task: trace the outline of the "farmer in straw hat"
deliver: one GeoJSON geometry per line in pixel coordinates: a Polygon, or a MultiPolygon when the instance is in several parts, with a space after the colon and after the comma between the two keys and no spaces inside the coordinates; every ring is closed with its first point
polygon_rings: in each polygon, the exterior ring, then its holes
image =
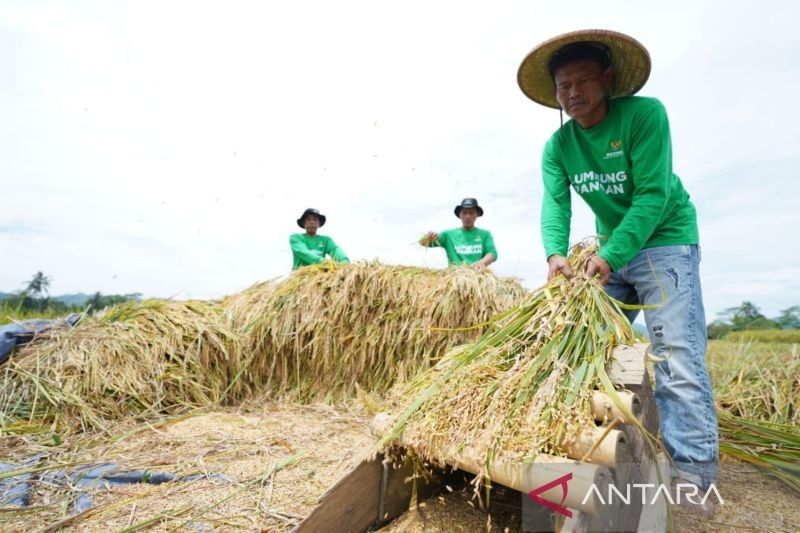
{"type": "Polygon", "coordinates": [[[349,262],[348,258],[329,236],[317,235],[317,230],[325,224],[326,216],[322,214],[316,209],[307,208],[295,222],[306,232],[292,234],[289,240],[293,256],[293,264],[292,271],[304,266],[322,263],[328,255],[336,262],[349,262]]]}
{"type": "MultiPolygon", "coordinates": [[[[647,306],[644,312],[653,352],[664,359],[657,363],[655,397],[660,413],[660,434],[677,470],[673,475],[673,484],[691,482],[704,491],[716,480],[718,465],[718,433],[716,415],[705,359],[707,336],[699,274],[700,253],[695,209],[679,177],[673,173],[670,132],[665,108],[657,99],[632,96],[645,84],[650,72],[650,54],[633,38],[611,31],[587,30],[560,35],[537,46],[524,59],[518,71],[518,83],[524,94],[539,104],[561,110],[571,118],[554,133],[544,148],[542,167],[544,186],[541,228],[549,269],[548,278],[561,274],[571,278],[573,274],[566,260],[570,228],[572,188],[589,205],[596,217],[596,227],[602,241],[599,253],[592,257],[586,274],[599,277],[609,295],[626,304],[647,306]]],[[[714,514],[712,498],[695,506],[684,497],[680,502],[706,517],[714,514]]],[[[632,322],[638,311],[629,310],[626,314],[632,322]]]]}
{"type": "Polygon", "coordinates": [[[475,198],[464,198],[461,203],[454,208],[455,216],[463,222],[461,227],[443,231],[439,233],[431,231],[425,234],[420,240],[421,245],[429,247],[440,247],[444,248],[450,265],[468,264],[480,268],[485,267],[497,260],[497,253],[491,233],[486,230],[475,227],[476,219],[484,214],[483,209],[475,198]]]}

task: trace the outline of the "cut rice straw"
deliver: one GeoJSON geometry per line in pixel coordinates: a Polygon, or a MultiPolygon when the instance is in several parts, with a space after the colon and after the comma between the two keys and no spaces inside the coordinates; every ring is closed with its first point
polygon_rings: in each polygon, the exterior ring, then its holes
{"type": "Polygon", "coordinates": [[[0,420],[5,430],[24,420],[35,426],[49,425],[51,429],[107,430],[109,421],[138,416],[144,419],[164,413],[176,413],[200,406],[214,405],[229,397],[241,397],[249,390],[236,378],[242,365],[239,337],[220,320],[222,308],[215,302],[192,301],[180,302],[149,300],[129,303],[113,308],[101,318],[83,320],[75,328],[50,330],[34,343],[14,354],[5,366],[0,392],[0,420]]]}
{"type": "Polygon", "coordinates": [[[249,375],[258,388],[297,400],[338,399],[355,395],[357,383],[368,392],[384,392],[395,383],[406,381],[433,364],[439,355],[456,345],[474,340],[489,327],[493,318],[522,301],[525,291],[516,280],[500,278],[487,271],[481,271],[465,266],[440,269],[385,265],[377,262],[359,262],[354,264],[313,266],[300,269],[281,281],[258,284],[225,302],[227,315],[233,328],[241,332],[244,349],[252,359],[249,375]]]}
{"type": "Polygon", "coordinates": [[[800,493],[800,428],[791,425],[770,423],[762,420],[750,420],[719,410],[718,415],[720,434],[720,452],[734,458],[757,466],[789,487],[800,493]]]}
{"type": "MultiPolygon", "coordinates": [[[[569,259],[572,270],[578,274],[571,280],[559,275],[531,294],[524,303],[505,314],[490,330],[474,343],[451,350],[434,368],[421,374],[407,386],[397,388],[394,397],[399,405],[406,404],[378,446],[385,447],[400,439],[425,461],[441,465],[444,458],[457,456],[459,450],[469,447],[483,460],[484,468],[477,481],[488,481],[490,466],[495,458],[525,462],[534,461],[539,454],[564,456],[583,429],[596,427],[590,405],[595,388],[605,392],[623,412],[627,410],[606,372],[606,366],[616,345],[633,345],[634,337],[630,324],[596,279],[586,279],[584,274],[588,258],[597,251],[594,242],[575,245],[569,259]]],[[[625,416],[634,421],[647,437],[651,450],[655,453],[655,441],[628,411],[625,416]]]]}

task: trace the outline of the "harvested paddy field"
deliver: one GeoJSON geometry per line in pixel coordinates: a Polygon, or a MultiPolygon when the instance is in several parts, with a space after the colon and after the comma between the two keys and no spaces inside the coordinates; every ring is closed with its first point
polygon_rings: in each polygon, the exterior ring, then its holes
{"type": "MultiPolygon", "coordinates": [[[[468,269],[434,270],[364,263],[331,268],[308,268],[217,302],[145,302],[120,305],[71,329],[57,329],[39,336],[4,364],[0,395],[0,494],[0,528],[11,531],[290,530],[316,509],[321,498],[368,457],[402,443],[429,464],[449,464],[467,447],[473,455],[473,480],[439,491],[383,527],[390,531],[516,531],[520,493],[496,486],[487,514],[474,496],[490,478],[496,461],[541,461],[543,456],[581,463],[599,473],[615,461],[594,457],[604,438],[627,423],[640,425],[609,376],[616,347],[633,344],[633,332],[598,284],[558,279],[528,294],[515,281],[468,269]],[[391,412],[389,429],[381,434],[370,427],[374,414],[391,412]],[[594,410],[597,393],[603,394],[603,414],[594,410]]],[[[709,344],[709,365],[720,417],[722,464],[718,487],[724,502],[713,520],[699,520],[677,509],[674,514],[676,530],[751,530],[792,531],[800,530],[800,436],[796,398],[800,395],[797,344],[716,341],[709,344]]],[[[640,446],[659,447],[655,437],[641,432],[640,446]]],[[[585,255],[579,250],[572,258],[577,269],[585,255]]],[[[653,395],[642,381],[642,400],[653,395]]],[[[366,492],[377,499],[380,482],[366,492]]],[[[338,531],[340,522],[328,522],[326,530],[338,531]]]]}

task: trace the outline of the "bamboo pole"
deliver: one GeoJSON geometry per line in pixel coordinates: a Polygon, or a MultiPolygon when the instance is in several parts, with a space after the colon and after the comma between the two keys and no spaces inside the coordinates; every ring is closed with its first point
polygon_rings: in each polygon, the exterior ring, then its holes
{"type": "MultiPolygon", "coordinates": [[[[633,421],[619,409],[609,395],[599,391],[594,391],[591,401],[591,407],[593,415],[598,422],[609,423],[620,418],[625,423],[632,423],[633,421]]],[[[636,417],[640,414],[641,408],[641,402],[638,396],[632,392],[628,391],[619,391],[618,394],[622,400],[623,404],[632,415],[636,417]]]]}
{"type": "MultiPolygon", "coordinates": [[[[521,463],[496,456],[489,467],[488,476],[492,483],[497,483],[526,494],[561,477],[571,474],[565,498],[562,486],[558,485],[537,495],[543,499],[562,506],[596,515],[606,514],[607,510],[597,498],[596,494],[607,494],[612,479],[609,469],[602,465],[582,462],[540,453],[532,463],[521,463]],[[593,484],[598,491],[590,491],[593,484]]],[[[456,469],[460,469],[476,475],[482,474],[485,466],[478,453],[470,447],[465,447],[451,457],[437,458],[442,463],[456,469]]],[[[391,419],[388,413],[378,413],[369,424],[374,435],[381,437],[391,428],[391,419]]],[[[397,443],[402,446],[408,446],[408,442],[401,436],[397,443]]]]}
{"type": "Polygon", "coordinates": [[[620,463],[631,462],[631,456],[624,433],[616,429],[604,427],[594,427],[583,430],[572,442],[564,443],[568,457],[582,461],[588,461],[592,463],[613,467],[620,463]]]}

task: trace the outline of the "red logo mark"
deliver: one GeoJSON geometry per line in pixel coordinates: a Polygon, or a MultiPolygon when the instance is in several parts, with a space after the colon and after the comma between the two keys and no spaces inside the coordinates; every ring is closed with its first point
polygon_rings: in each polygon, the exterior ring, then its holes
{"type": "Polygon", "coordinates": [[[572,472],[565,475],[534,489],[527,495],[534,501],[548,508],[569,518],[572,518],[572,511],[562,505],[566,499],[568,492],[568,487],[567,482],[572,479],[572,472]],[[562,497],[559,505],[544,499],[539,495],[559,485],[562,487],[562,497]]]}

